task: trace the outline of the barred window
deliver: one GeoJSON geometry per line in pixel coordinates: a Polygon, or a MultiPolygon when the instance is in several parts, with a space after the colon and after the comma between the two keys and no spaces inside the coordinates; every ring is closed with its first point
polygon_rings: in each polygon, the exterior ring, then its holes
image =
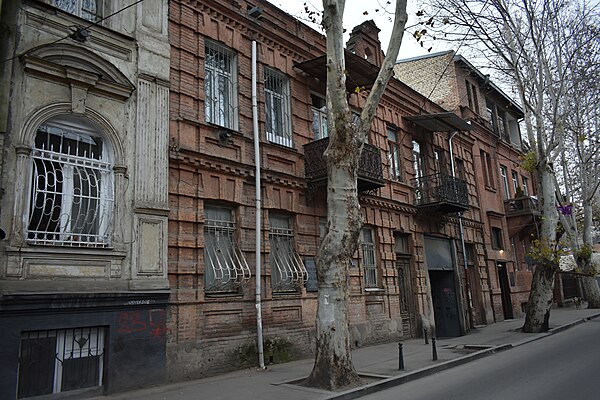
{"type": "Polygon", "coordinates": [[[389,160],[390,164],[390,179],[398,181],[402,181],[401,161],[401,156],[400,145],[398,141],[398,134],[396,130],[388,129],[389,160]]]}
{"type": "Polygon", "coordinates": [[[299,255],[296,251],[294,244],[294,235],[290,218],[283,215],[271,214],[269,218],[270,228],[270,255],[271,279],[273,291],[295,291],[307,278],[307,271],[299,255]]]}
{"type": "Polygon", "coordinates": [[[235,239],[236,228],[231,209],[221,207],[207,206],[205,210],[205,248],[204,252],[205,260],[205,292],[229,292],[237,290],[240,284],[249,280],[251,275],[247,262],[235,239]]]}
{"type": "Polygon", "coordinates": [[[95,22],[101,19],[100,9],[101,7],[101,0],[50,0],[50,4],[64,11],[92,22],[95,22]]]}
{"type": "Polygon", "coordinates": [[[104,338],[105,334],[103,327],[85,327],[72,329],[22,332],[21,337],[19,360],[18,398],[51,394],[103,385],[104,338]]]}
{"type": "Polygon", "coordinates": [[[103,141],[92,129],[80,124],[55,118],[39,127],[35,139],[35,147],[32,152],[32,176],[27,229],[27,241],[32,244],[96,247],[105,247],[110,244],[109,231],[113,205],[113,172],[108,151],[103,141]]]}
{"type": "Polygon", "coordinates": [[[265,114],[267,139],[271,142],[292,148],[292,135],[290,119],[290,97],[289,78],[283,74],[269,68],[265,68],[264,74],[265,84],[265,114]]]}
{"type": "Polygon", "coordinates": [[[375,248],[374,231],[371,227],[364,227],[362,231],[362,241],[361,245],[362,255],[362,261],[364,273],[365,285],[366,288],[378,288],[378,283],[375,248]]]}
{"type": "Polygon", "coordinates": [[[234,53],[230,49],[213,42],[207,41],[205,48],[205,121],[233,130],[237,130],[237,100],[236,89],[237,77],[236,58],[234,53]]]}

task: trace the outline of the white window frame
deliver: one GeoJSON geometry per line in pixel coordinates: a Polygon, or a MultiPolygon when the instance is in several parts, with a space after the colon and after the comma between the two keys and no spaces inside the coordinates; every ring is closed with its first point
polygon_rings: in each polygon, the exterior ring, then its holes
{"type": "Polygon", "coordinates": [[[59,393],[63,392],[63,365],[66,360],[70,359],[90,357],[98,357],[97,378],[99,385],[90,387],[103,386],[103,382],[105,345],[105,329],[101,327],[83,327],[77,328],[56,330],[23,332],[21,335],[21,340],[34,340],[38,338],[56,337],[56,343],[53,388],[52,393],[59,393]]]}
{"type": "Polygon", "coordinates": [[[204,85],[205,93],[205,121],[229,129],[237,131],[238,124],[237,83],[237,58],[234,51],[218,43],[207,40],[205,43],[205,81],[204,85]]]}
{"type": "Polygon", "coordinates": [[[361,258],[364,275],[364,283],[366,289],[375,289],[379,287],[377,265],[376,245],[375,236],[375,230],[371,227],[363,227],[361,241],[361,258]]]}
{"type": "Polygon", "coordinates": [[[527,177],[523,176],[522,175],[522,180],[523,192],[525,196],[529,196],[528,179],[527,177]]]}
{"type": "Polygon", "coordinates": [[[327,110],[326,101],[324,98],[314,94],[311,94],[312,106],[311,108],[313,117],[312,125],[312,129],[314,137],[314,140],[319,140],[328,137],[328,131],[327,110]]]}
{"type": "Polygon", "coordinates": [[[390,175],[391,179],[400,182],[402,182],[401,156],[400,145],[398,141],[398,132],[390,128],[387,129],[388,141],[389,154],[390,170],[390,175]]]}
{"type": "Polygon", "coordinates": [[[504,188],[503,195],[505,200],[510,198],[509,188],[508,179],[508,171],[506,167],[502,165],[500,167],[500,173],[503,185],[503,190],[504,188]]]}
{"type": "Polygon", "coordinates": [[[284,292],[295,291],[308,279],[308,274],[303,262],[296,250],[294,240],[294,235],[291,218],[286,215],[270,213],[269,218],[270,265],[271,273],[271,285],[274,292],[284,292]]]}
{"type": "Polygon", "coordinates": [[[31,244],[88,247],[110,247],[110,231],[114,199],[114,176],[111,150],[104,139],[94,130],[80,123],[56,117],[47,121],[38,128],[36,135],[37,143],[31,153],[31,165],[30,198],[27,212],[26,241],[31,244]],[[91,147],[100,143],[100,154],[94,154],[91,147]],[[42,143],[44,136],[46,141],[42,143]]]}
{"type": "Polygon", "coordinates": [[[265,67],[264,72],[265,108],[266,132],[268,141],[284,146],[289,147],[293,147],[291,124],[290,101],[290,81],[288,76],[271,68],[265,67]]]}
{"type": "Polygon", "coordinates": [[[236,233],[236,227],[233,210],[229,208],[210,205],[205,205],[205,220],[204,225],[205,245],[204,249],[205,273],[205,292],[234,292],[243,283],[248,281],[251,276],[250,269],[241,250],[238,245],[235,237],[236,233]]]}
{"type": "Polygon", "coordinates": [[[100,21],[101,17],[102,0],[50,0],[50,4],[63,11],[92,22],[100,21]]]}
{"type": "Polygon", "coordinates": [[[512,170],[511,171],[511,177],[513,185],[513,187],[515,195],[516,195],[517,192],[519,187],[519,183],[518,174],[516,171],[512,170]]]}

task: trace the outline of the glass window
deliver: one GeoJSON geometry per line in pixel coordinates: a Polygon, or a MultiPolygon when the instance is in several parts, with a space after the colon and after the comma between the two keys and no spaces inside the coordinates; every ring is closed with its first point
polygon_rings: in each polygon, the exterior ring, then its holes
{"type": "Polygon", "coordinates": [[[205,208],[205,222],[204,226],[205,244],[204,252],[205,264],[205,292],[226,292],[235,291],[240,284],[250,279],[251,273],[244,256],[235,240],[236,228],[233,216],[233,209],[208,205],[205,208]]]}
{"type": "Polygon", "coordinates": [[[50,0],[52,5],[64,11],[92,22],[95,22],[101,19],[100,8],[101,0],[50,0]]]}
{"type": "Polygon", "coordinates": [[[103,365],[105,350],[104,342],[105,334],[104,329],[100,327],[86,327],[80,328],[57,330],[23,332],[21,336],[18,375],[18,398],[23,398],[58,393],[99,386],[103,386],[103,365]]]}
{"type": "Polygon", "coordinates": [[[401,160],[401,156],[400,145],[398,139],[398,132],[394,130],[388,128],[387,132],[388,134],[389,157],[390,167],[390,179],[398,181],[402,181],[401,160]]]}
{"type": "Polygon", "coordinates": [[[364,227],[362,231],[362,241],[361,245],[362,255],[362,263],[364,272],[365,288],[377,288],[378,286],[376,258],[375,247],[374,232],[373,228],[368,227],[364,227]]]}
{"type": "Polygon", "coordinates": [[[523,176],[522,178],[523,192],[525,196],[529,196],[529,189],[528,182],[528,178],[523,176]]]}
{"type": "Polygon", "coordinates": [[[78,123],[55,118],[46,122],[38,128],[32,153],[31,193],[27,229],[27,242],[34,244],[97,247],[105,247],[110,244],[109,235],[113,203],[113,170],[108,151],[102,139],[90,128],[78,123]]]}
{"type": "Polygon", "coordinates": [[[466,83],[467,94],[469,107],[472,110],[476,113],[479,114],[479,106],[477,92],[477,87],[467,80],[466,83]]]}
{"type": "Polygon", "coordinates": [[[291,220],[288,216],[276,214],[270,214],[269,218],[270,228],[269,236],[270,242],[270,252],[271,282],[273,291],[295,291],[307,278],[307,271],[300,257],[296,251],[294,243],[294,233],[292,227],[291,220]]]}
{"type": "Polygon", "coordinates": [[[513,188],[515,195],[518,193],[520,188],[519,183],[518,174],[515,170],[511,171],[511,176],[513,187],[513,188]]]}
{"type": "Polygon", "coordinates": [[[236,73],[236,58],[233,52],[225,47],[213,42],[207,41],[205,48],[205,121],[233,130],[237,130],[237,116],[236,73]]]}
{"type": "Polygon", "coordinates": [[[507,168],[504,166],[500,166],[500,173],[502,181],[503,187],[503,196],[505,200],[509,198],[510,196],[509,191],[509,187],[507,173],[507,168]]]}
{"type": "Polygon", "coordinates": [[[322,138],[328,137],[327,114],[326,102],[324,98],[311,94],[312,107],[313,119],[312,128],[315,140],[324,139],[322,138]]]}
{"type": "Polygon", "coordinates": [[[503,244],[502,231],[500,228],[493,227],[491,230],[492,236],[492,248],[498,250],[503,250],[504,248],[503,244]]]}
{"type": "Polygon", "coordinates": [[[290,118],[290,97],[289,78],[285,75],[269,68],[265,68],[264,76],[265,82],[265,115],[267,139],[271,142],[292,148],[292,136],[290,118]]]}

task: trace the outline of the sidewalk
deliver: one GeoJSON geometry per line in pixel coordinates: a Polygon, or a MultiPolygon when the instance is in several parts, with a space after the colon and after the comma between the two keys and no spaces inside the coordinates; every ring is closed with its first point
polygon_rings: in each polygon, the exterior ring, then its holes
{"type": "Polygon", "coordinates": [[[461,337],[437,340],[438,361],[432,361],[432,351],[431,340],[427,346],[422,338],[402,341],[404,358],[405,370],[399,371],[398,342],[361,348],[353,350],[353,359],[355,367],[368,383],[358,388],[342,392],[331,392],[298,386],[293,382],[301,380],[310,373],[313,363],[313,358],[283,364],[269,365],[266,371],[248,369],[198,380],[168,385],[108,396],[95,397],[96,400],[133,400],[137,399],[152,400],[177,400],[207,398],[214,400],[226,400],[244,398],[259,398],[263,400],[315,400],[350,399],[398,385],[404,382],[415,379],[504,350],[530,342],[561,331],[575,325],[600,316],[600,310],[593,310],[569,308],[558,308],[551,311],[550,332],[537,334],[528,334],[518,331],[525,319],[509,320],[478,328],[461,337]]]}

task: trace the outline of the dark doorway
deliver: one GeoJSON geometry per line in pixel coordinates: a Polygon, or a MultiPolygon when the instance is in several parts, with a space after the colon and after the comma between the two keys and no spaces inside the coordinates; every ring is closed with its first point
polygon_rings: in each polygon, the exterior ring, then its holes
{"type": "Polygon", "coordinates": [[[504,319],[514,319],[513,311],[508,274],[506,263],[500,261],[497,265],[498,276],[501,293],[502,309],[503,309],[504,319]]]}
{"type": "Polygon", "coordinates": [[[400,303],[400,314],[402,321],[402,327],[403,337],[415,337],[415,325],[416,319],[414,310],[410,264],[410,258],[407,258],[397,255],[397,259],[396,264],[398,271],[400,303]]]}
{"type": "Polygon", "coordinates": [[[429,274],[431,286],[432,299],[433,303],[437,337],[455,337],[460,336],[460,325],[454,275],[454,271],[429,270],[429,274]]]}

